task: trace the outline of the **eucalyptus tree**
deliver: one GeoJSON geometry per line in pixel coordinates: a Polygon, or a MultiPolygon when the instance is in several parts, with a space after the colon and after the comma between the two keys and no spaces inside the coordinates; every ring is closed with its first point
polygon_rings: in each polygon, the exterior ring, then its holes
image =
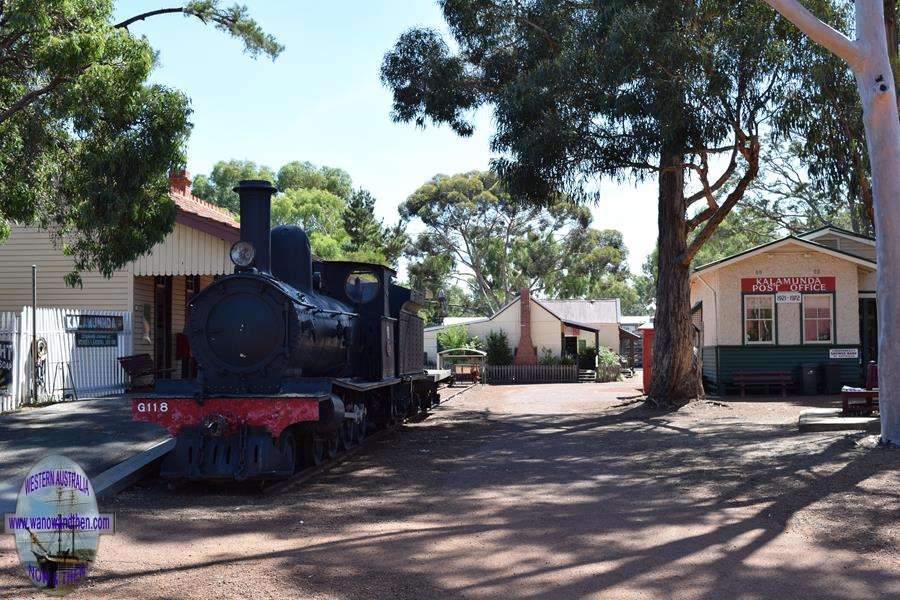
{"type": "Polygon", "coordinates": [[[882,437],[885,442],[900,444],[900,331],[896,328],[900,320],[900,300],[897,296],[897,283],[900,279],[900,147],[900,117],[898,113],[897,91],[892,64],[892,55],[896,59],[897,43],[894,14],[885,18],[885,4],[892,10],[897,6],[893,1],[855,0],[855,40],[824,22],[796,0],[764,0],[795,25],[806,35],[844,61],[854,75],[861,102],[872,181],[873,208],[876,233],[878,318],[879,336],[879,379],[882,437]]]}
{"type": "Polygon", "coordinates": [[[761,125],[770,118],[786,76],[783,65],[790,50],[790,28],[780,24],[754,0],[727,2],[705,0],[682,2],[638,0],[440,0],[440,5],[455,45],[453,50],[437,31],[417,28],[404,33],[384,58],[381,80],[393,90],[395,120],[448,125],[463,136],[473,133],[469,115],[481,105],[492,108],[497,129],[491,144],[499,156],[494,165],[514,194],[544,205],[561,193],[577,199],[590,199],[592,186],[601,176],[658,178],[659,275],[656,292],[656,330],[651,401],[658,405],[678,406],[703,393],[692,348],[689,290],[690,266],[695,255],[743,195],[759,169],[761,125]]]}
{"type": "Polygon", "coordinates": [[[168,194],[168,170],[184,164],[183,147],[190,130],[188,99],[181,93],[147,81],[157,57],[148,40],[128,31],[133,22],[176,12],[218,28],[243,41],[247,52],[277,57],[282,47],[238,6],[224,8],[212,0],[188,2],[182,6],[148,11],[117,22],[113,17],[113,0],[4,0],[0,2],[0,221],[36,224],[50,229],[73,259],[75,270],[67,279],[74,284],[80,280],[77,272],[93,268],[107,275],[161,241],[173,226],[176,210],[168,194]]]}
{"type": "Polygon", "coordinates": [[[415,191],[400,208],[403,219],[418,218],[426,228],[411,244],[408,255],[415,261],[426,261],[430,267],[461,283],[465,283],[485,315],[490,315],[507,303],[522,289],[564,294],[568,297],[600,291],[603,278],[625,278],[627,253],[620,233],[616,231],[600,231],[590,228],[591,215],[588,209],[558,194],[551,203],[525,203],[512,196],[495,172],[476,172],[452,175],[438,175],[415,191]]]}

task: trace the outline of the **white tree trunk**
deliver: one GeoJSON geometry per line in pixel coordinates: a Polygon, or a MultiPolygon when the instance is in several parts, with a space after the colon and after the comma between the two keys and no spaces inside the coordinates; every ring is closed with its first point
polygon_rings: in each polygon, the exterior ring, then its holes
{"type": "Polygon", "coordinates": [[[872,176],[876,236],[877,270],[877,302],[879,337],[879,394],[882,441],[900,445],[900,298],[896,297],[900,289],[900,125],[894,79],[890,63],[886,37],[883,4],[882,0],[855,0],[857,41],[852,41],[824,24],[795,0],[765,0],[811,38],[847,62],[855,75],[861,100],[872,176]]]}

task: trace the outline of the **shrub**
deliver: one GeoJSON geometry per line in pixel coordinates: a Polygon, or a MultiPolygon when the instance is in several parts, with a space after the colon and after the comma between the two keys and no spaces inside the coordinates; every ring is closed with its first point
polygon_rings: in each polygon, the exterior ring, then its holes
{"type": "Polygon", "coordinates": [[[559,358],[553,354],[553,351],[549,348],[543,347],[540,351],[539,364],[547,366],[550,366],[559,364],[559,358]]]}
{"type": "Polygon", "coordinates": [[[508,338],[505,332],[501,331],[491,331],[486,338],[485,350],[487,354],[486,359],[487,364],[500,366],[505,365],[511,365],[513,361],[513,354],[508,343],[508,338]]]}
{"type": "Polygon", "coordinates": [[[600,347],[598,354],[598,366],[620,366],[620,357],[611,350],[605,347],[600,347]]]}
{"type": "Polygon", "coordinates": [[[461,325],[454,325],[441,330],[437,335],[437,339],[438,351],[460,348],[473,349],[480,349],[481,345],[481,340],[471,335],[465,326],[461,325]]]}
{"type": "Polygon", "coordinates": [[[576,358],[570,355],[564,355],[558,359],[558,364],[563,365],[572,365],[576,364],[576,358]]]}

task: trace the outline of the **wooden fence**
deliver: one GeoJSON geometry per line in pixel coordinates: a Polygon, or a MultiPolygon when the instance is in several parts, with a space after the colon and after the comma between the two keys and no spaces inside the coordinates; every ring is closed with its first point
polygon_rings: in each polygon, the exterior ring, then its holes
{"type": "Polygon", "coordinates": [[[577,365],[518,365],[496,366],[485,366],[484,383],[489,384],[519,384],[542,383],[577,383],[579,371],[577,365]]]}

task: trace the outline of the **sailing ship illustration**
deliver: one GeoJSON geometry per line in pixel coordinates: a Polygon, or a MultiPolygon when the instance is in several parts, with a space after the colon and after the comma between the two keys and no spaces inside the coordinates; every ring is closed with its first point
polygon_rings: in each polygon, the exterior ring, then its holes
{"type": "Polygon", "coordinates": [[[56,501],[57,525],[53,530],[36,533],[27,528],[31,541],[31,552],[35,558],[39,572],[31,576],[49,590],[60,590],[73,586],[84,578],[88,567],[94,560],[96,552],[96,532],[80,532],[74,527],[65,527],[66,518],[74,514],[80,514],[77,508],[82,505],[75,500],[75,490],[69,490],[69,494],[64,498],[63,490],[58,487],[56,501]]]}

